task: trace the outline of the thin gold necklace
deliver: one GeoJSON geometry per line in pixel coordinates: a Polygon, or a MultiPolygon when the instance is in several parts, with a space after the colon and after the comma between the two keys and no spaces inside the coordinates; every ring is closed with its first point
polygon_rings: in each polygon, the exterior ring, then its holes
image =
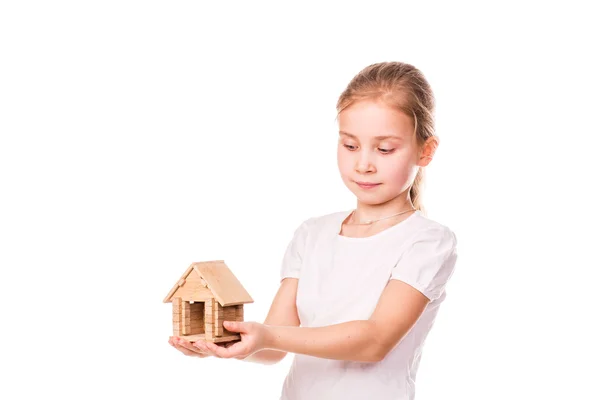
{"type": "MultiPolygon", "coordinates": [[[[415,209],[414,207],[409,210],[404,211],[399,213],[384,217],[377,219],[364,221],[356,222],[351,223],[354,225],[368,225],[378,221],[390,218],[407,213],[407,212],[416,211],[416,207],[415,209]]],[[[353,210],[351,216],[353,221],[354,218],[355,212],[357,210],[353,210]]]]}

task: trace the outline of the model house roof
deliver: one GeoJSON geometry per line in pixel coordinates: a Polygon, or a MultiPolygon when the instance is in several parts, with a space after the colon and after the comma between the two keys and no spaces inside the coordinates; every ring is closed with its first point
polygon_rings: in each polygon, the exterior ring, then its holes
{"type": "Polygon", "coordinates": [[[208,300],[213,297],[223,306],[235,305],[249,303],[253,303],[253,299],[228,267],[223,260],[213,260],[215,261],[196,262],[191,264],[170,291],[163,302],[165,303],[170,302],[173,297],[180,297],[186,301],[203,301],[208,300]]]}

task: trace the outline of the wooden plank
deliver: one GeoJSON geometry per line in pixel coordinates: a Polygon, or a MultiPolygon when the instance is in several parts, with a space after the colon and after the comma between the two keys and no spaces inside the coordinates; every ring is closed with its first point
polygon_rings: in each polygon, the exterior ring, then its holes
{"type": "Polygon", "coordinates": [[[190,324],[191,329],[193,330],[198,329],[202,329],[204,332],[204,328],[205,324],[204,321],[196,320],[192,320],[190,324]]]}
{"type": "Polygon", "coordinates": [[[181,306],[182,302],[181,298],[174,298],[173,297],[172,302],[173,311],[179,313],[181,309],[181,306]]]}
{"type": "Polygon", "coordinates": [[[228,306],[224,307],[224,320],[229,321],[235,321],[236,316],[237,312],[236,306],[228,306]]]}
{"type": "Polygon", "coordinates": [[[240,340],[241,338],[239,334],[230,334],[226,336],[218,337],[207,338],[205,334],[195,334],[191,335],[183,336],[183,338],[191,342],[194,342],[199,340],[210,341],[214,343],[228,342],[229,341],[240,340]]]}
{"type": "Polygon", "coordinates": [[[191,314],[192,316],[197,315],[203,315],[204,313],[204,303],[202,302],[197,302],[193,304],[192,303],[190,308],[191,310],[191,314]]]}
{"type": "Polygon", "coordinates": [[[205,302],[205,315],[204,319],[205,325],[205,334],[206,340],[213,340],[214,336],[214,311],[216,300],[213,298],[205,302]]]}
{"type": "Polygon", "coordinates": [[[174,298],[174,293],[178,290],[179,286],[178,282],[182,279],[185,279],[190,273],[193,270],[194,264],[193,262],[186,270],[182,275],[178,281],[171,289],[163,301],[165,303],[172,301],[173,296],[174,298]]]}
{"type": "Polygon", "coordinates": [[[190,306],[189,302],[182,301],[181,326],[181,330],[183,335],[187,335],[191,333],[190,324],[190,306]]]}
{"type": "Polygon", "coordinates": [[[173,298],[172,300],[173,314],[173,335],[175,336],[179,336],[182,334],[181,323],[182,299],[178,298],[173,298]]]}
{"type": "Polygon", "coordinates": [[[204,280],[215,297],[222,306],[227,306],[236,304],[253,303],[253,300],[242,284],[221,259],[216,261],[198,262],[193,264],[193,267],[204,280]]]}
{"type": "Polygon", "coordinates": [[[205,301],[210,298],[214,297],[210,289],[203,286],[201,282],[201,278],[196,271],[193,270],[187,277],[184,284],[181,286],[174,292],[173,297],[179,297],[186,301],[191,301],[200,302],[205,301]]]}
{"type": "Polygon", "coordinates": [[[235,321],[240,321],[238,322],[244,321],[244,310],[243,305],[236,305],[236,310],[235,321]]]}
{"type": "Polygon", "coordinates": [[[214,311],[214,325],[213,325],[215,329],[214,334],[218,337],[223,335],[223,328],[224,312],[223,307],[219,304],[217,303],[215,308],[214,311]]]}

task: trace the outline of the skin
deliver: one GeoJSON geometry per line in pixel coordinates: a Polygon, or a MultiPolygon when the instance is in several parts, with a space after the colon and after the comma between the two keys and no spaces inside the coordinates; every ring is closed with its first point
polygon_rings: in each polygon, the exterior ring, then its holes
{"type": "MultiPolygon", "coordinates": [[[[430,300],[413,287],[398,280],[389,280],[371,317],[367,320],[357,320],[321,327],[301,327],[295,303],[298,283],[298,279],[286,278],[281,283],[264,323],[224,321],[224,327],[230,331],[241,333],[241,340],[233,343],[218,344],[202,341],[192,344],[180,337],[169,337],[169,343],[183,354],[202,358],[210,356],[270,364],[280,361],[288,352],[330,359],[369,362],[378,362],[387,355],[414,325],[430,300]]],[[[411,209],[409,190],[419,168],[427,166],[431,161],[439,142],[435,136],[428,139],[423,146],[419,146],[415,137],[412,118],[377,101],[361,101],[347,108],[339,114],[339,138],[337,156],[339,172],[344,183],[357,199],[356,212],[344,221],[340,233],[348,236],[361,237],[370,236],[404,220],[410,216],[412,212],[366,225],[354,225],[356,220],[375,219],[411,209]],[[369,189],[360,188],[356,182],[378,183],[376,187],[369,189]],[[376,138],[379,136],[392,136],[387,138],[376,138]]]]}
{"type": "MultiPolygon", "coordinates": [[[[438,139],[434,137],[428,139],[422,147],[418,145],[412,121],[406,114],[390,108],[381,102],[365,101],[354,104],[339,114],[339,128],[340,134],[337,153],[338,167],[345,186],[358,198],[354,220],[371,220],[395,214],[412,208],[409,192],[419,168],[427,166],[432,159],[438,144],[438,139]],[[356,182],[380,183],[375,189],[362,189],[356,182]],[[377,139],[379,136],[392,136],[388,138],[377,139]]],[[[348,229],[360,236],[368,236],[408,218],[411,212],[400,216],[365,226],[348,229]]]]}

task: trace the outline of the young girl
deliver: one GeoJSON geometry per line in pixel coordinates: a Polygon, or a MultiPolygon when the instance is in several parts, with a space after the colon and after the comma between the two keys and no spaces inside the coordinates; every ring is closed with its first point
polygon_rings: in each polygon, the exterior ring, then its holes
{"type": "Polygon", "coordinates": [[[338,100],[339,145],[337,152],[339,171],[344,183],[357,199],[356,208],[307,219],[298,226],[286,250],[281,267],[281,283],[264,323],[224,321],[223,325],[227,330],[241,333],[241,341],[222,346],[209,342],[197,342],[193,345],[181,338],[171,337],[169,343],[186,355],[201,357],[214,356],[271,364],[282,360],[287,353],[294,353],[293,363],[283,385],[280,400],[414,399],[416,375],[426,337],[446,296],[445,287],[453,272],[457,258],[455,233],[447,227],[426,217],[420,198],[423,170],[431,161],[439,142],[434,133],[434,99],[430,86],[420,71],[408,63],[385,62],[368,66],[353,78],[338,100]]]}

